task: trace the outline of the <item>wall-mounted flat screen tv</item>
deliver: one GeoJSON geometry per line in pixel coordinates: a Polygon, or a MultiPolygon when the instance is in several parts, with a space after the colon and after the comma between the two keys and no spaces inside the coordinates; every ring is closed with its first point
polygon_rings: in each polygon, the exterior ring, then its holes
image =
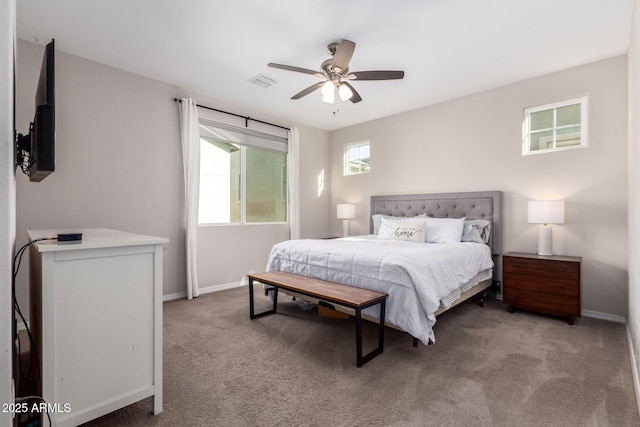
{"type": "Polygon", "coordinates": [[[35,116],[30,125],[28,135],[19,134],[16,138],[16,164],[29,177],[30,181],[40,182],[55,170],[55,82],[54,39],[45,48],[43,60],[35,98],[35,116]]]}

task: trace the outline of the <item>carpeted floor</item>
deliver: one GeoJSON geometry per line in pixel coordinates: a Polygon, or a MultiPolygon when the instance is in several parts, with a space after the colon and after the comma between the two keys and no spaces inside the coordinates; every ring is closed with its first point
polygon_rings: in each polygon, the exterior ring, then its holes
{"type": "MultiPolygon", "coordinates": [[[[355,367],[355,337],[353,320],[320,318],[315,311],[304,312],[284,297],[278,306],[281,313],[249,321],[247,287],[204,295],[191,301],[181,300],[164,303],[164,412],[158,416],[149,415],[153,404],[149,398],[87,424],[93,426],[636,426],[640,425],[624,325],[580,317],[572,327],[561,319],[522,312],[508,313],[500,301],[488,301],[482,309],[472,302],[465,303],[439,318],[435,328],[436,345],[413,347],[410,335],[386,328],[384,353],[360,368],[355,367]]],[[[375,346],[377,329],[366,321],[364,352],[375,346]]],[[[256,289],[257,312],[271,303],[256,289]]]]}

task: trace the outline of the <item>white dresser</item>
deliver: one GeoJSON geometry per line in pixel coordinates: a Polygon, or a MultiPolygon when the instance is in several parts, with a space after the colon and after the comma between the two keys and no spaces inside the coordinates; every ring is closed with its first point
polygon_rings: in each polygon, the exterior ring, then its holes
{"type": "MultiPolygon", "coordinates": [[[[59,426],[76,426],[153,395],[154,414],[162,412],[162,269],[163,247],[169,239],[100,228],[66,230],[28,230],[30,242],[40,238],[56,237],[58,233],[81,232],[82,242],[58,243],[54,241],[39,241],[30,246],[30,324],[36,342],[42,374],[41,395],[53,410],[50,414],[53,424],[59,426]]],[[[47,426],[47,416],[43,414],[43,423],[47,426]]]]}

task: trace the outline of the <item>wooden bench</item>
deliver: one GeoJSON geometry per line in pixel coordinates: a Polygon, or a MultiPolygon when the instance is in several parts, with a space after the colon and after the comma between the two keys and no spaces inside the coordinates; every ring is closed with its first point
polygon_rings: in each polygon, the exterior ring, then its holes
{"type": "Polygon", "coordinates": [[[276,313],[278,294],[278,289],[286,290],[325,301],[329,303],[348,307],[355,310],[356,330],[356,363],[359,367],[383,352],[384,341],[385,313],[387,294],[371,290],[339,284],[313,278],[277,271],[249,274],[250,312],[250,320],[269,314],[276,313]],[[366,355],[362,357],[362,309],[372,306],[380,303],[380,312],[378,342],[378,347],[366,355]],[[254,281],[269,285],[274,288],[272,309],[256,314],[254,310],[254,294],[253,287],[254,281]]]}

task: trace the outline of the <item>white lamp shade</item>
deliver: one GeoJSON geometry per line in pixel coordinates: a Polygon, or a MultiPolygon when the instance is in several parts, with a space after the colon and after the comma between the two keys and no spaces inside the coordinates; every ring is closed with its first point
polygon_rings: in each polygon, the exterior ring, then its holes
{"type": "Polygon", "coordinates": [[[528,223],[541,224],[564,224],[565,208],[565,204],[563,200],[555,201],[550,201],[547,200],[543,201],[528,201],[528,223]]]}
{"type": "Polygon", "coordinates": [[[327,80],[323,85],[321,89],[322,99],[322,101],[326,103],[333,104],[335,100],[335,87],[334,83],[330,80],[327,80]]]}
{"type": "Polygon", "coordinates": [[[340,219],[351,219],[355,218],[355,205],[353,204],[338,204],[337,207],[337,218],[340,219]]]}
{"type": "Polygon", "coordinates": [[[343,83],[339,85],[339,89],[338,90],[341,101],[345,101],[349,100],[353,96],[353,92],[351,90],[346,84],[343,83]]]}
{"type": "Polygon", "coordinates": [[[335,87],[333,82],[329,80],[322,85],[321,89],[321,93],[322,95],[326,95],[334,92],[335,87]]]}

